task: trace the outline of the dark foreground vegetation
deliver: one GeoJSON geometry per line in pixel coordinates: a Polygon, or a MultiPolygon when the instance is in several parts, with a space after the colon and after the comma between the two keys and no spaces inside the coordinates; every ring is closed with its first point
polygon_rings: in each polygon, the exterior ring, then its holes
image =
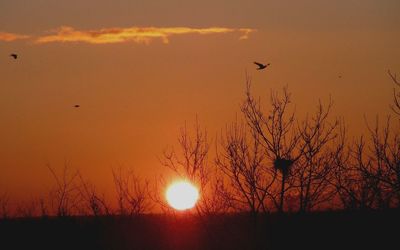
{"type": "Polygon", "coordinates": [[[115,216],[20,219],[10,219],[0,221],[0,234],[2,249],[134,249],[311,249],[395,249],[399,246],[398,237],[398,226],[400,222],[399,210],[388,210],[386,211],[342,212],[326,212],[306,214],[285,214],[259,215],[256,221],[252,217],[245,214],[225,215],[203,218],[193,215],[144,215],[136,217],[119,217],[115,216]]]}

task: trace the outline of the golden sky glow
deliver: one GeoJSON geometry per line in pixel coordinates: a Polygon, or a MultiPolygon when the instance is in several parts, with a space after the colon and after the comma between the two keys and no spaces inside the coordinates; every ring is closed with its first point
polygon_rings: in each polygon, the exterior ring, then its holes
{"type": "Polygon", "coordinates": [[[110,168],[121,165],[134,169],[140,175],[153,177],[163,171],[158,158],[165,147],[175,143],[180,128],[186,121],[189,128],[197,117],[212,137],[238,116],[244,93],[245,72],[252,76],[255,96],[262,96],[263,104],[268,101],[269,90],[288,86],[300,117],[313,111],[319,99],[326,100],[331,96],[334,101],[333,113],[346,119],[349,134],[356,135],[365,128],[364,116],[372,119],[378,114],[383,117],[390,113],[389,105],[393,94],[391,81],[387,74],[388,68],[400,76],[400,2],[396,0],[336,0],[313,0],[291,1],[263,0],[138,1],[134,0],[43,0],[39,1],[13,0],[0,0],[0,192],[7,191],[29,196],[49,187],[52,181],[45,164],[60,167],[67,160],[72,167],[78,169],[102,190],[114,190],[110,168]],[[256,71],[253,61],[272,64],[264,71],[256,71]],[[18,53],[17,61],[10,57],[10,53],[18,53]],[[96,47],[92,44],[108,44],[96,47]],[[79,103],[80,108],[72,108],[79,103]]]}

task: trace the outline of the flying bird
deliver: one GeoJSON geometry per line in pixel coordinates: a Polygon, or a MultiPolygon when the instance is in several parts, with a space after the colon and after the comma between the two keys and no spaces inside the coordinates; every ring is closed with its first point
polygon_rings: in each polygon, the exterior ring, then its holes
{"type": "Polygon", "coordinates": [[[256,62],[253,63],[256,64],[258,66],[257,70],[262,70],[266,68],[266,67],[270,65],[270,63],[264,65],[264,64],[256,62]]]}
{"type": "Polygon", "coordinates": [[[76,108],[79,108],[81,106],[77,104],[72,107],[76,108]]]}
{"type": "Polygon", "coordinates": [[[17,59],[18,55],[14,53],[10,54],[10,57],[14,57],[12,58],[17,59]]]}

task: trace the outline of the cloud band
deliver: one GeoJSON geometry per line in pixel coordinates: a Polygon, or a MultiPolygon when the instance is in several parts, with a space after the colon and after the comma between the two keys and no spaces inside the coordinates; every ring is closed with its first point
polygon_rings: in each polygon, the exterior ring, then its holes
{"type": "Polygon", "coordinates": [[[26,35],[22,35],[13,33],[4,32],[0,32],[0,41],[11,42],[16,40],[27,39],[31,36],[26,35]]]}
{"type": "Polygon", "coordinates": [[[117,28],[106,28],[95,30],[80,30],[67,26],[63,26],[52,31],[48,34],[34,37],[31,36],[5,32],[0,32],[0,41],[10,42],[23,39],[31,39],[36,44],[57,43],[55,42],[66,43],[77,43],[102,44],[108,44],[130,42],[142,44],[148,44],[154,40],[160,40],[164,43],[168,43],[171,36],[185,35],[189,34],[204,35],[216,34],[237,33],[240,40],[248,39],[250,34],[251,33],[256,31],[255,29],[243,28],[236,28],[216,27],[202,28],[180,27],[139,27],[117,28]]]}
{"type": "Polygon", "coordinates": [[[256,31],[252,29],[237,29],[220,27],[200,28],[178,27],[169,27],[165,28],[151,27],[141,27],[119,28],[108,28],[96,30],[86,30],[88,31],[77,30],[71,27],[63,26],[56,30],[54,34],[39,37],[35,39],[35,43],[44,44],[42,43],[63,42],[81,42],[93,44],[105,44],[129,42],[142,43],[148,44],[150,42],[155,39],[161,39],[164,43],[168,43],[170,37],[175,35],[196,34],[200,35],[219,34],[238,32],[240,35],[239,39],[247,39],[250,33],[256,31]]]}

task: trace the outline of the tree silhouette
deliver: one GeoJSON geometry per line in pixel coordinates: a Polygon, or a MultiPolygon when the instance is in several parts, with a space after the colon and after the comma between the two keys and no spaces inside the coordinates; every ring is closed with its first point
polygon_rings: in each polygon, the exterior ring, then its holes
{"type": "Polygon", "coordinates": [[[210,165],[208,158],[210,145],[207,134],[207,130],[200,126],[197,118],[191,134],[188,130],[186,124],[180,129],[180,133],[178,137],[178,148],[171,147],[163,151],[163,156],[160,160],[161,164],[174,172],[178,176],[183,179],[187,179],[198,187],[200,195],[200,199],[196,206],[197,211],[199,215],[206,215],[218,213],[223,213],[227,211],[229,207],[228,201],[226,200],[224,184],[223,181],[210,165]]]}
{"type": "Polygon", "coordinates": [[[378,201],[378,208],[386,208],[394,205],[400,208],[400,136],[398,132],[390,128],[390,117],[388,117],[383,128],[380,127],[378,117],[374,128],[369,128],[371,145],[368,159],[370,163],[369,166],[360,168],[361,173],[369,178],[370,178],[373,183],[376,183],[376,193],[378,201]]]}
{"type": "Polygon", "coordinates": [[[346,146],[344,140],[336,144],[337,149],[335,155],[335,180],[334,184],[344,209],[382,209],[399,206],[400,197],[399,193],[400,181],[400,138],[396,130],[390,129],[390,118],[389,116],[383,128],[380,127],[378,117],[374,128],[368,127],[369,137],[362,136],[354,142],[346,146]]]}
{"type": "Polygon", "coordinates": [[[330,184],[332,180],[334,167],[332,161],[334,158],[328,144],[336,138],[337,134],[336,130],[339,123],[336,119],[331,122],[328,120],[330,111],[332,106],[332,101],[330,100],[326,108],[320,102],[314,115],[310,117],[307,116],[299,127],[300,138],[299,147],[302,151],[301,156],[294,167],[293,173],[295,180],[295,184],[298,195],[299,203],[299,211],[309,211],[316,206],[332,199],[335,193],[334,190],[330,184]]]}
{"type": "Polygon", "coordinates": [[[87,181],[86,182],[83,178],[79,173],[80,185],[79,191],[83,201],[83,203],[86,208],[86,210],[89,211],[85,214],[89,214],[93,216],[108,215],[112,214],[109,205],[106,203],[104,194],[99,194],[97,191],[95,186],[87,181]]]}
{"type": "Polygon", "coordinates": [[[258,133],[253,133],[248,137],[245,126],[240,125],[236,122],[227,128],[224,136],[220,139],[221,148],[217,154],[216,163],[217,167],[224,173],[228,180],[232,189],[230,198],[235,208],[239,210],[249,211],[254,217],[261,211],[265,212],[269,211],[265,203],[266,196],[270,195],[270,188],[276,178],[276,172],[267,168],[263,149],[258,138],[258,133]]]}
{"type": "Polygon", "coordinates": [[[206,130],[203,131],[200,127],[197,118],[194,130],[194,135],[192,138],[189,134],[186,125],[180,130],[180,134],[178,138],[178,151],[173,148],[168,149],[163,152],[163,157],[160,161],[163,165],[173,171],[182,178],[187,179],[199,186],[200,190],[203,190],[209,181],[210,171],[207,158],[209,149],[209,144],[206,130]]]}
{"type": "Polygon", "coordinates": [[[260,100],[256,100],[251,94],[251,80],[247,75],[246,82],[246,98],[241,109],[245,117],[247,123],[251,130],[258,135],[257,137],[264,149],[264,154],[272,163],[275,170],[280,173],[280,187],[278,197],[273,195],[271,197],[273,201],[277,206],[278,212],[283,212],[284,208],[285,193],[292,187],[291,182],[291,169],[293,165],[301,156],[301,150],[296,150],[299,144],[301,136],[295,127],[295,117],[294,112],[289,112],[289,107],[291,103],[291,96],[286,87],[283,90],[282,96],[279,96],[277,92],[271,92],[270,99],[271,109],[268,113],[262,109],[260,100]]]}
{"type": "Polygon", "coordinates": [[[126,215],[135,216],[143,214],[151,210],[152,206],[149,194],[149,180],[142,180],[141,178],[134,174],[134,172],[130,170],[126,171],[121,167],[116,169],[112,169],[114,183],[116,190],[118,202],[118,211],[120,215],[126,215]]]}
{"type": "Polygon", "coordinates": [[[71,170],[67,162],[65,162],[61,172],[59,175],[48,163],[47,167],[55,181],[55,186],[50,192],[50,201],[52,206],[55,210],[56,215],[62,217],[68,216],[72,215],[74,209],[76,209],[80,200],[79,186],[77,182],[78,181],[79,171],[71,171],[71,170]]]}
{"type": "Polygon", "coordinates": [[[346,210],[357,210],[370,209],[374,207],[375,198],[374,191],[372,188],[372,184],[369,177],[363,174],[360,170],[370,164],[365,158],[365,140],[362,138],[356,141],[350,146],[345,144],[345,137],[342,137],[336,146],[336,151],[334,157],[335,171],[333,184],[336,188],[337,193],[342,206],[346,210]]]}

